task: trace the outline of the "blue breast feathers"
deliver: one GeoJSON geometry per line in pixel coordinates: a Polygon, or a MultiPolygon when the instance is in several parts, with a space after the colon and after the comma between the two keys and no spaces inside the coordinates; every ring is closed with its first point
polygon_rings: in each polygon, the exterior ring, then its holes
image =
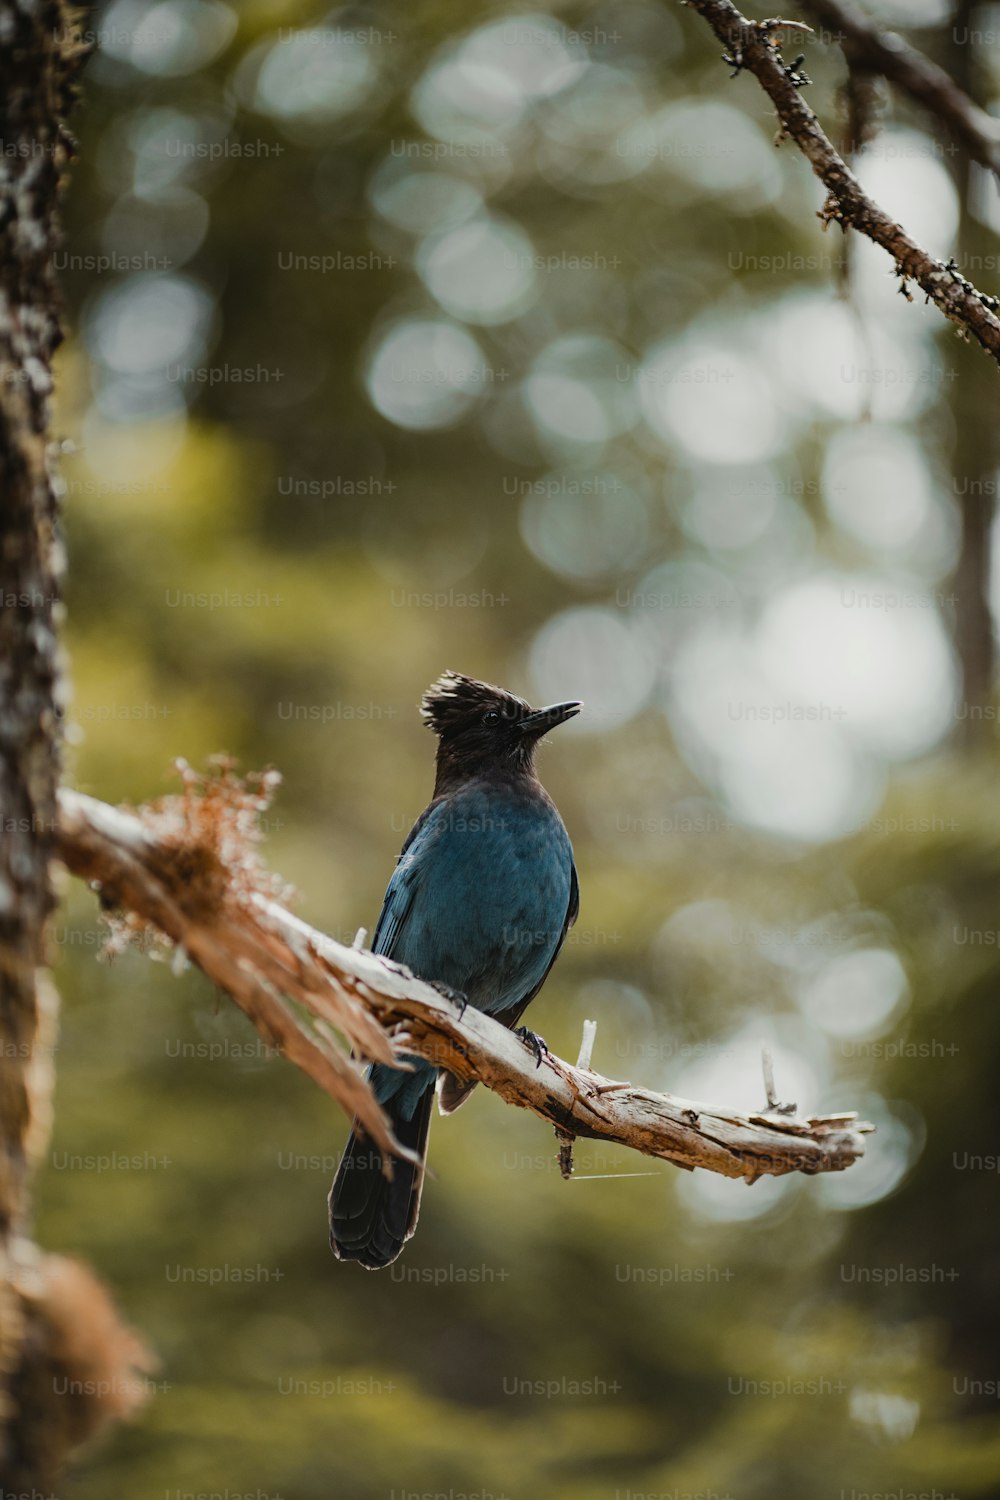
{"type": "Polygon", "coordinates": [[[541,984],[562,941],[575,889],[572,847],[558,811],[540,788],[527,795],[518,788],[474,783],[432,805],[411,835],[388,887],[372,948],[407,965],[418,977],[438,981],[464,993],[471,1004],[493,1015],[517,1005],[541,984]]]}

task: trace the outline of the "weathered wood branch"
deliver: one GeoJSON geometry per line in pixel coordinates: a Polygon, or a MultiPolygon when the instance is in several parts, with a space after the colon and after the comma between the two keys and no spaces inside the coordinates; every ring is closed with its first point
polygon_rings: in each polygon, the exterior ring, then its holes
{"type": "Polygon", "coordinates": [[[849,66],[883,76],[942,123],[970,157],[1000,177],[1000,122],[977,105],[943,67],[934,62],[897,33],[881,29],[848,0],[799,0],[800,10],[830,32],[840,44],[849,66]]]}
{"type": "Polygon", "coordinates": [[[737,71],[751,71],[775,106],[782,134],[792,138],[809,161],[814,173],[827,189],[827,199],[819,215],[825,226],[836,221],[846,230],[851,227],[890,253],[905,291],[907,281],[915,282],[946,317],[976,340],[1000,365],[1000,319],[997,315],[997,299],[982,293],[955,268],[929,255],[884,210],[869,197],[825,133],[817,117],[801,95],[802,75],[782,58],[778,42],[783,30],[796,24],[773,19],[756,22],[745,17],[730,0],[687,0],[688,4],[706,20],[725,49],[724,59],[737,71]]]}
{"type": "Polygon", "coordinates": [[[266,1038],[314,1079],[381,1143],[393,1144],[388,1124],[367,1085],[334,1035],[336,1029],[365,1057],[391,1061],[415,1054],[464,1078],[477,1078],[512,1105],[529,1109],[555,1127],[561,1139],[576,1136],[600,1138],[688,1168],[700,1166],[732,1178],[842,1170],[863,1155],[866,1125],[849,1113],[805,1119],[774,1106],[750,1116],[604,1078],[589,1067],[573,1066],[549,1053],[539,1062],[521,1039],[473,1007],[465,1008],[393,963],[360,948],[344,946],[306,925],[271,898],[253,889],[201,887],[189,877],[192,867],[204,868],[209,854],[184,844],[183,818],[175,836],[165,834],[161,813],[154,822],[64,789],[59,798],[58,853],[69,869],[95,885],[105,907],[122,907],[155,926],[235,1000],[266,1038]]]}

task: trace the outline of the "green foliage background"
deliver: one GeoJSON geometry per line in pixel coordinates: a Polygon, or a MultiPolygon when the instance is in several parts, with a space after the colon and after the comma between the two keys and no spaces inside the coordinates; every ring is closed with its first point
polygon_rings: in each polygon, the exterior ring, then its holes
{"type": "MultiPolygon", "coordinates": [[[[635,1494],[801,1500],[889,1491],[979,1497],[998,1494],[996,1177],[956,1163],[998,1154],[996,945],[956,942],[956,930],[996,931],[1000,836],[993,739],[962,755],[951,736],[921,758],[890,767],[878,823],[823,842],[778,839],[741,822],[653,696],[625,722],[553,736],[542,769],[578,850],[581,921],[531,1015],[555,1051],[574,1053],[584,1016],[598,1018],[597,1067],[666,1088],[744,1029],[802,1050],[823,1083],[809,1107],[856,1108],[880,1124],[864,1167],[872,1201],[844,1208],[820,1181],[724,1185],[710,1205],[680,1173],[607,1148],[578,1151],[578,1181],[560,1181],[550,1131],[481,1090],[457,1119],[435,1122],[420,1232],[392,1273],[373,1276],[331,1259],[324,1200],[347,1124],[306,1079],[264,1052],[240,1014],[201,977],[131,952],[107,966],[94,897],[68,881],[53,950],[64,1006],[53,1155],[38,1185],[39,1239],[91,1261],[161,1356],[156,1388],[139,1418],[94,1448],[73,1482],[79,1500],[197,1491],[366,1500],[415,1492],[587,1500],[635,1494]],[[726,927],[728,920],[808,946],[817,923],[847,948],[889,947],[903,960],[910,998],[880,1046],[854,1053],[797,1009],[796,966],[726,927]],[[670,915],[701,903],[727,920],[678,938],[670,915]],[[140,1158],[102,1171],[85,1161],[112,1153],[140,1158]]],[[[268,825],[267,859],[297,887],[300,915],[342,939],[373,925],[398,846],[430,792],[432,745],[415,712],[421,689],[447,665],[536,694],[531,643],[560,610],[606,604],[659,562],[704,557],[683,524],[691,467],[668,445],[621,435],[611,453],[641,492],[646,523],[640,547],[618,573],[573,579],[528,548],[506,477],[541,478],[554,464],[522,412],[515,462],[488,439],[502,390],[441,431],[407,431],[374,411],[362,379],[373,340],[391,317],[434,307],[412,266],[412,245],[377,220],[367,186],[394,140],[423,140],[407,97],[440,48],[502,12],[426,3],[393,16],[248,0],[227,43],[196,65],[134,64],[118,41],[88,64],[67,217],[69,343],[60,357],[60,429],[76,447],[66,460],[69,779],[97,797],[135,803],[171,788],[170,763],[230,751],[245,768],[279,767],[285,780],[268,825]],[[141,403],[125,418],[96,356],[108,293],[131,275],[94,257],[158,254],[209,294],[205,366],[281,369],[282,381],[186,389],[187,415],[141,403]],[[355,111],[277,115],[248,106],[239,61],[296,27],[379,27],[378,80],[355,111]],[[155,110],[176,112],[176,138],[258,143],[258,154],[189,160],[182,185],[208,207],[207,231],[197,236],[190,200],[131,189],[137,144],[155,110]],[[365,274],[282,272],[279,257],[331,253],[395,259],[365,274]],[[410,594],[449,589],[493,600],[479,607],[399,603],[410,594]],[[283,494],[288,479],[365,485],[374,493],[283,494]],[[250,605],[170,602],[220,591],[254,597],[250,605]]],[[[723,331],[806,289],[833,299],[816,185],[790,147],[778,153],[781,191],[762,204],[671,171],[586,192],[534,161],[529,141],[494,200],[546,253],[580,250],[616,265],[549,284],[538,309],[480,334],[492,362],[521,375],[542,338],[602,331],[636,352],[716,310],[723,331]],[[774,274],[733,269],[734,252],[800,258],[774,274]]],[[[558,24],[589,31],[591,53],[631,73],[647,102],[720,100],[771,148],[767,105],[752,80],[729,82],[704,24],[679,6],[562,9],[558,24]]],[[[961,372],[901,419],[919,428],[945,511],[958,402],[978,400],[994,374],[927,310],[911,307],[925,361],[961,372]]],[[[836,417],[787,413],[785,541],[808,520],[821,558],[864,561],[822,509],[817,480],[836,417]]],[[[222,27],[227,6],[115,6],[102,25],[222,27]]],[[[813,104],[834,122],[839,49],[809,46],[813,104]]],[[[782,574],[779,533],[762,575],[761,598],[782,574]]],[[[897,113],[914,136],[927,122],[897,113]]],[[[596,462],[584,444],[573,472],[596,462]]]]}

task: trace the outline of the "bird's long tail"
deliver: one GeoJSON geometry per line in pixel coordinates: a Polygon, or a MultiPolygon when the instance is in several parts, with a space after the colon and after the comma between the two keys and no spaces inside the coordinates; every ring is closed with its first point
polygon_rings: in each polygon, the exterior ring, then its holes
{"type": "Polygon", "coordinates": [[[405,1094],[397,1094],[383,1104],[397,1140],[420,1156],[420,1165],[394,1156],[392,1182],[384,1176],[382,1151],[366,1134],[353,1130],[329,1195],[330,1244],[336,1256],[342,1260],[356,1260],[369,1269],[382,1269],[395,1260],[416,1227],[423,1181],[434,1084],[432,1077],[409,1116],[404,1111],[405,1094]]]}

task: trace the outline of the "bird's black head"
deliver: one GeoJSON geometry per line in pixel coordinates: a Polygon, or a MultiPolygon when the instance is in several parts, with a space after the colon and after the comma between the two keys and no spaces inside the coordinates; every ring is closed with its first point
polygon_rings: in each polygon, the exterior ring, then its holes
{"type": "Polygon", "coordinates": [[[424,694],[421,707],[422,718],[438,737],[438,783],[494,770],[531,774],[535,747],[545,733],[578,714],[582,705],[576,701],[557,704],[537,711],[522,699],[498,687],[448,670],[424,694]]]}

